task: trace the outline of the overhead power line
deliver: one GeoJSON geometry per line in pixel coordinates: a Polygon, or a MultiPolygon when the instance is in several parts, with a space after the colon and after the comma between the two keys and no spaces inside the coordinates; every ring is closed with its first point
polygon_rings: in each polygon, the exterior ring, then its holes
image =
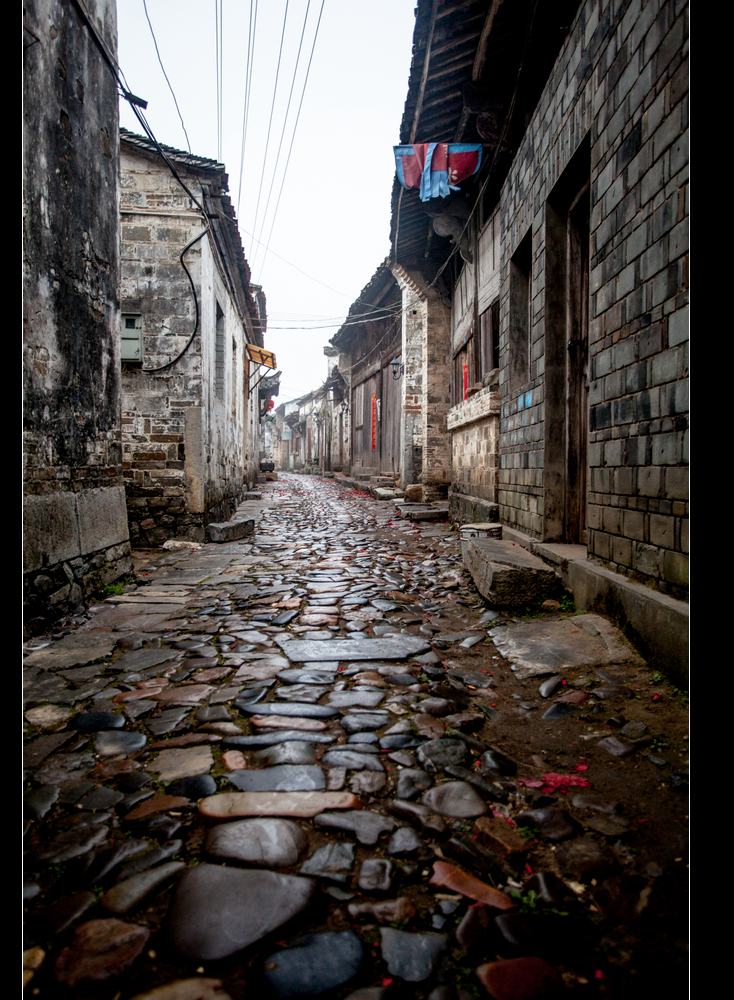
{"type": "Polygon", "coordinates": [[[264,154],[253,227],[253,232],[257,227],[257,221],[266,167],[272,123],[275,105],[281,64],[284,40],[287,22],[289,4],[289,0],[286,0],[282,30],[272,100],[264,154]]]}
{"type": "Polygon", "coordinates": [[[191,145],[181,112],[173,89],[163,64],[155,34],[148,12],[146,0],[143,0],[144,11],[150,30],[159,63],[165,79],[174,101],[175,106],[179,117],[186,140],[189,153],[191,153],[191,145]]]}
{"type": "MultiPolygon", "coordinates": [[[[300,40],[287,103],[283,124],[274,166],[272,171],[269,189],[258,238],[262,238],[278,167],[280,160],[280,156],[286,131],[287,123],[300,60],[301,52],[307,24],[311,1],[308,0],[302,28],[300,40]]],[[[257,254],[256,250],[255,259],[257,254]]]]}
{"type": "Polygon", "coordinates": [[[283,176],[278,197],[271,224],[261,270],[261,274],[264,269],[270,242],[272,236],[276,218],[287,174],[304,98],[309,76],[324,7],[325,0],[322,0],[320,11],[308,64],[300,101],[283,176]]]}
{"type": "Polygon", "coordinates": [[[252,74],[254,62],[255,42],[257,24],[258,0],[254,0],[254,9],[252,0],[250,0],[249,22],[248,29],[248,43],[245,80],[245,89],[243,105],[243,117],[240,166],[237,202],[237,216],[240,217],[240,207],[248,126],[250,101],[252,86],[252,74]]]}

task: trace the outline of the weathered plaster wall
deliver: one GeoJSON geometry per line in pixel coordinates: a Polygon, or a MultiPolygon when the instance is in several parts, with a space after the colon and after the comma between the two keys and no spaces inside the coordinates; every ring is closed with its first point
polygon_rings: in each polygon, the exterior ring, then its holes
{"type": "Polygon", "coordinates": [[[501,196],[502,227],[500,497],[502,521],[538,537],[549,537],[548,503],[557,503],[546,454],[551,429],[549,405],[549,373],[547,247],[547,200],[587,134],[590,142],[591,257],[590,262],[588,490],[588,556],[617,571],[654,584],[676,596],[684,596],[687,583],[687,297],[688,275],[687,236],[687,4],[681,0],[588,0],[581,7],[518,152],[501,196]],[[511,259],[528,233],[532,234],[531,321],[529,371],[523,385],[510,386],[509,297],[511,259]]]}
{"type": "MultiPolygon", "coordinates": [[[[120,430],[118,148],[118,100],[115,80],[75,9],[59,0],[30,0],[24,4],[24,418],[25,595],[30,614],[64,609],[132,570],[121,471],[120,430]]],[[[87,9],[111,52],[116,52],[116,12],[113,0],[91,0],[87,9]]]]}
{"type": "MultiPolygon", "coordinates": [[[[123,426],[124,472],[133,543],[144,546],[159,545],[170,537],[203,540],[205,524],[229,517],[256,476],[258,428],[257,393],[249,393],[244,328],[225,281],[217,253],[208,234],[192,246],[184,258],[195,285],[199,303],[199,329],[186,353],[179,357],[191,337],[196,320],[195,298],[179,259],[182,249],[205,230],[200,214],[165,165],[156,157],[122,146],[122,313],[142,316],[145,368],[156,368],[178,358],[170,369],[150,374],[133,365],[126,365],[123,374],[123,426]],[[220,368],[216,362],[219,317],[220,368]]],[[[177,168],[196,197],[201,195],[201,182],[196,173],[177,168]]]]}
{"type": "Polygon", "coordinates": [[[245,356],[245,331],[224,280],[219,257],[211,252],[208,241],[203,251],[202,282],[202,348],[203,420],[207,521],[227,519],[233,513],[248,487],[256,481],[259,420],[256,415],[257,393],[248,393],[245,370],[250,368],[245,356]],[[216,390],[215,353],[217,305],[224,313],[224,367],[223,392],[220,398],[216,390]]]}

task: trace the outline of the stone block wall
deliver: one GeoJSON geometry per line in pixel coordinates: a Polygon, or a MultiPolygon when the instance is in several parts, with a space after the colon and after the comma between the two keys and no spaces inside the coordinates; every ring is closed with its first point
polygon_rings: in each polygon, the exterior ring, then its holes
{"type": "Polygon", "coordinates": [[[421,302],[424,313],[422,334],[423,362],[422,451],[422,470],[420,481],[424,487],[424,503],[446,498],[451,477],[451,445],[447,425],[447,419],[451,404],[450,390],[451,380],[451,317],[449,308],[445,306],[436,292],[432,288],[421,302]]]}
{"type": "Polygon", "coordinates": [[[688,582],[688,126],[687,7],[685,3],[644,3],[630,2],[618,24],[616,52],[595,101],[601,132],[592,152],[596,182],[593,189],[590,346],[590,419],[589,554],[614,570],[656,583],[672,596],[685,596],[688,582]]]}
{"type": "Polygon", "coordinates": [[[589,386],[588,473],[588,557],[676,596],[685,596],[687,581],[687,377],[688,195],[687,162],[687,4],[678,0],[586,0],[579,12],[528,128],[501,195],[502,233],[500,487],[501,521],[541,538],[547,535],[546,508],[555,487],[545,472],[548,367],[546,207],[552,191],[587,135],[590,146],[589,386]],[[509,292],[511,258],[527,234],[532,233],[531,324],[527,381],[510,389],[509,292]]]}
{"type": "Polygon", "coordinates": [[[423,424],[422,419],[423,397],[423,330],[424,314],[421,297],[421,285],[400,266],[395,266],[393,272],[402,292],[402,356],[404,368],[401,381],[403,417],[401,424],[401,453],[400,474],[402,487],[419,482],[423,463],[423,424]]]}
{"type": "Polygon", "coordinates": [[[535,537],[542,537],[544,524],[544,471],[543,432],[544,426],[543,385],[539,378],[533,387],[511,395],[510,399],[501,405],[499,427],[500,450],[498,498],[503,522],[535,537]]]}
{"type": "Polygon", "coordinates": [[[460,403],[449,412],[447,423],[451,436],[452,492],[481,499],[493,503],[497,503],[499,465],[498,461],[499,395],[487,387],[460,403]]]}
{"type": "Polygon", "coordinates": [[[187,416],[189,420],[188,460],[190,466],[196,452],[196,441],[191,439],[191,416],[200,406],[200,389],[195,380],[182,377],[144,375],[139,373],[126,378],[123,415],[123,460],[131,542],[137,547],[157,547],[170,538],[204,541],[204,527],[202,490],[193,489],[187,478],[187,416]]]}

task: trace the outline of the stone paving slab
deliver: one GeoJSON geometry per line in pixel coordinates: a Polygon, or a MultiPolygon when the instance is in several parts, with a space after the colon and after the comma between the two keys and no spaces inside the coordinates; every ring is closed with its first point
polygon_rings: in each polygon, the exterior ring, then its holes
{"type": "Polygon", "coordinates": [[[113,651],[117,642],[116,637],[105,635],[75,635],[66,637],[52,646],[31,653],[24,658],[24,666],[36,666],[42,669],[57,670],[83,665],[102,659],[113,651]]]}
{"type": "Polygon", "coordinates": [[[147,765],[150,770],[159,774],[159,780],[168,781],[208,773],[214,763],[210,746],[198,746],[194,748],[161,750],[155,760],[147,765]]]}
{"type": "Polygon", "coordinates": [[[464,564],[470,573],[478,590],[487,601],[496,606],[520,606],[551,596],[559,582],[555,571],[540,559],[513,542],[489,538],[474,538],[468,540],[464,564]]]}
{"type": "Polygon", "coordinates": [[[512,668],[519,679],[555,674],[575,668],[608,666],[625,663],[643,666],[644,660],[627,641],[619,630],[598,615],[580,615],[566,620],[499,626],[490,630],[489,634],[500,652],[513,664],[512,668]]]}

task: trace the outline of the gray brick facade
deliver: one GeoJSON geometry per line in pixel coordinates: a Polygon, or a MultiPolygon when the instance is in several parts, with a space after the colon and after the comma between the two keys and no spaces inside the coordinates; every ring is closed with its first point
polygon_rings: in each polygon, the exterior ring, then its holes
{"type": "Polygon", "coordinates": [[[686,583],[688,390],[687,385],[687,6],[663,1],[618,3],[590,0],[582,5],[529,126],[501,193],[501,411],[499,435],[499,499],[501,520],[536,537],[555,540],[543,512],[553,488],[543,456],[548,418],[544,404],[547,344],[546,287],[547,206],[554,188],[587,135],[590,155],[590,216],[587,486],[588,512],[587,541],[589,558],[682,597],[686,583]],[[521,387],[510,388],[509,295],[510,259],[531,226],[532,230],[531,355],[527,380],[521,387]]]}

